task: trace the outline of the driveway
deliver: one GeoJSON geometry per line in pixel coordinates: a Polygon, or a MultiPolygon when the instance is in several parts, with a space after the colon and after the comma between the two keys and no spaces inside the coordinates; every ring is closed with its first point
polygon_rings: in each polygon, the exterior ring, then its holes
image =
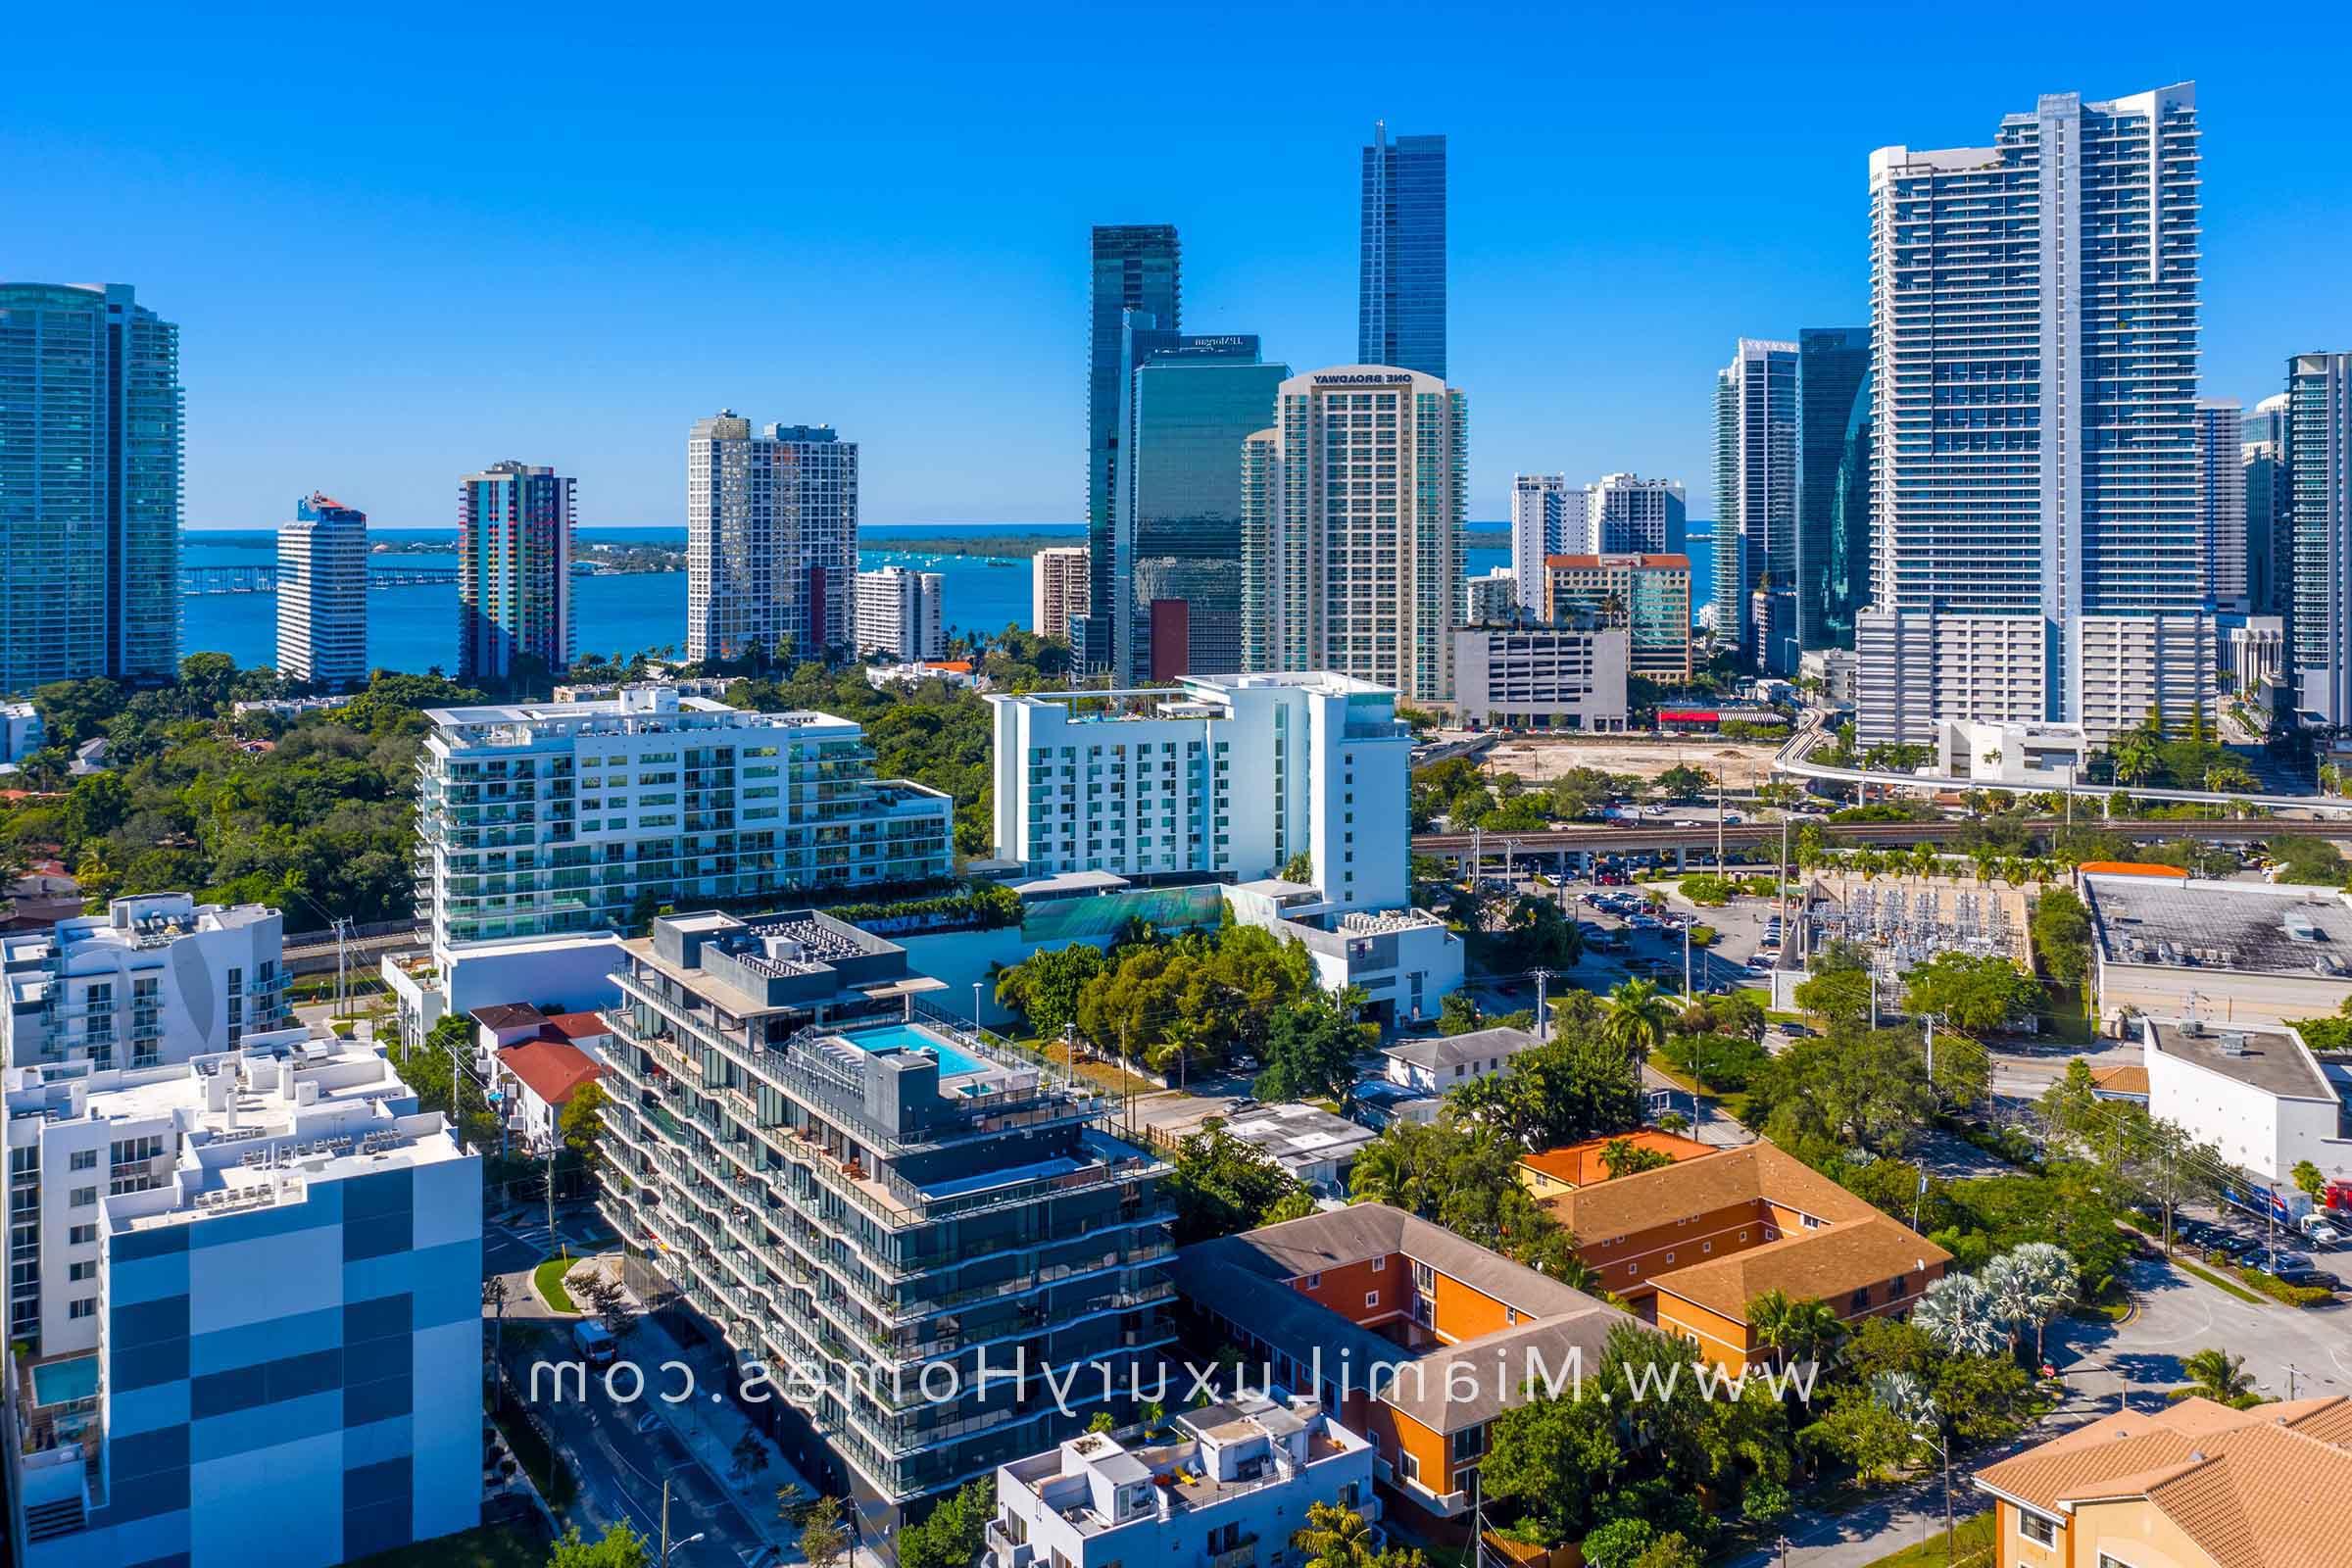
{"type": "MultiPolygon", "coordinates": [[[[2104,1410],[2112,1411],[2119,1391],[2136,1408],[2157,1408],[2165,1391],[2181,1385],[2180,1360],[2200,1348],[2219,1348],[2243,1357],[2262,1394],[2272,1397],[2306,1396],[2352,1393],[2352,1303],[2303,1310],[2269,1301],[2246,1303],[2153,1258],[2141,1258],[2130,1263],[2126,1274],[2138,1308],[2123,1325],[2085,1324],[2070,1319],[2054,1336],[2049,1358],[2062,1369],[2079,1368],[2070,1378],[2105,1396],[2104,1410]]],[[[2324,1265],[2339,1254],[2323,1254],[2324,1265]]]]}

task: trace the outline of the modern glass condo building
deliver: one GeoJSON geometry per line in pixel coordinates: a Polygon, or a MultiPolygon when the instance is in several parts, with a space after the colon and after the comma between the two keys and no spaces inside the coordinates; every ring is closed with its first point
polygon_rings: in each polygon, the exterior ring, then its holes
{"type": "Polygon", "coordinates": [[[1740,338],[1734,361],[1718,372],[1716,393],[1717,487],[1714,610],[1717,644],[1764,673],[1787,674],[1795,668],[1793,638],[1774,639],[1768,628],[1786,624],[1792,632],[1798,476],[1797,343],[1740,338]],[[1761,616],[1753,599],[1764,596],[1761,616]]]}
{"type": "Polygon", "coordinates": [[[693,424],[688,441],[688,658],[697,661],[735,659],[755,650],[796,661],[852,645],[858,540],[858,447],[826,426],[769,424],[755,437],[750,419],[725,412],[693,424]]]}
{"type": "Polygon", "coordinates": [[[1445,380],[1447,372],[1447,152],[1444,134],[1389,137],[1384,120],[1376,122],[1374,141],[1362,148],[1359,239],[1359,364],[1398,367],[1445,380]]]}
{"type": "Polygon", "coordinates": [[[570,570],[574,534],[574,480],[548,468],[506,460],[462,480],[459,521],[459,678],[505,682],[534,666],[560,674],[572,657],[575,636],[570,570]]]}
{"type": "Polygon", "coordinates": [[[1114,569],[1130,596],[1119,627],[1124,636],[1123,679],[1169,679],[1188,674],[1231,673],[1241,668],[1243,441],[1272,418],[1278,387],[1291,374],[1288,365],[1258,363],[1254,335],[1228,340],[1194,339],[1196,345],[1230,342],[1226,351],[1173,349],[1140,363],[1126,384],[1133,417],[1121,421],[1132,445],[1118,500],[1115,538],[1123,557],[1114,569]]]}
{"type": "Polygon", "coordinates": [[[2198,398],[2194,403],[2200,522],[2206,553],[2205,567],[2209,591],[2217,611],[2242,612],[2249,612],[2248,512],[2245,470],[2242,456],[2242,406],[2237,399],[2198,398]]]}
{"type": "Polygon", "coordinates": [[[178,328],[135,302],[133,286],[0,283],[0,692],[22,693],[56,680],[103,676],[129,680],[169,677],[176,671],[179,639],[178,538],[182,500],[182,392],[178,372],[178,328]]]}
{"type": "Polygon", "coordinates": [[[2094,742],[2141,722],[2152,708],[2174,726],[2213,704],[2215,659],[2194,410],[2198,370],[2200,162],[2194,87],[2183,83],[2102,103],[2059,93],[2000,122],[1991,147],[1934,150],[1886,147],[1871,154],[1874,557],[1870,607],[1857,621],[1859,737],[1866,743],[1934,741],[1941,719],[2080,725],[2094,742]]]}
{"type": "Polygon", "coordinates": [[[1867,450],[1870,330],[1866,327],[1801,329],[1798,336],[1799,480],[1793,581],[1798,642],[1801,651],[1853,648],[1855,616],[1867,601],[1869,535],[1867,450]]]}
{"type": "Polygon", "coordinates": [[[602,1208],[624,1240],[630,1283],[651,1302],[680,1302],[713,1325],[742,1364],[765,1367],[768,1387],[748,1407],[825,1493],[848,1493],[866,1542],[885,1541],[921,1501],[1082,1432],[1099,1412],[1122,1423],[1138,1414],[1131,1373],[1171,1342],[1167,1166],[1110,1132],[1104,1099],[1057,1065],[925,1004],[941,982],[910,972],[903,948],[815,911],[794,910],[747,920],[711,913],[656,918],[650,936],[627,943],[610,1055],[602,1208]]]}
{"type": "Polygon", "coordinates": [[[1181,325],[1181,250],[1176,228],[1170,224],[1095,225],[1091,235],[1087,483],[1090,561],[1090,611],[1074,624],[1073,650],[1083,668],[1102,671],[1112,665],[1114,621],[1106,612],[1125,602],[1114,595],[1112,577],[1115,556],[1112,534],[1116,499],[1121,407],[1134,365],[1129,312],[1140,313],[1143,328],[1176,334],[1181,325]]]}
{"type": "Polygon", "coordinates": [[[926,883],[946,876],[953,864],[952,799],[918,784],[874,777],[872,749],[856,723],[812,711],[749,712],[664,687],[639,686],[611,700],[434,710],[419,764],[417,870],[436,952],[471,942],[630,926],[662,904],[749,902],[815,888],[926,883]]]}
{"type": "Polygon", "coordinates": [[[2290,475],[2286,461],[2287,395],[2280,393],[2262,399],[2242,420],[2240,451],[2247,502],[2248,588],[2252,613],[2291,617],[2293,605],[2294,562],[2290,475]]]}
{"type": "Polygon", "coordinates": [[[2292,516],[2294,665],[2301,709],[2328,727],[2352,726],[2352,353],[2300,354],[2289,361],[2285,436],[2292,516]]]}

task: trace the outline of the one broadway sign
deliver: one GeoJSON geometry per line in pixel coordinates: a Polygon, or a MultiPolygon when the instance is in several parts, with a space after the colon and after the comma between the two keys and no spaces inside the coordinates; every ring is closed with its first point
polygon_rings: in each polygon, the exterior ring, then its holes
{"type": "Polygon", "coordinates": [[[1348,386],[1410,384],[1414,378],[1413,373],[1408,371],[1316,373],[1311,377],[1316,386],[1348,386]]]}

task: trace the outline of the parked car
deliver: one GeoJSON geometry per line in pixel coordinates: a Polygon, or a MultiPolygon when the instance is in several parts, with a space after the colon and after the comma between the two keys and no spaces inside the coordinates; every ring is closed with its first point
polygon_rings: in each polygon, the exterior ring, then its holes
{"type": "Polygon", "coordinates": [[[2334,1273],[2311,1267],[2288,1267],[2275,1271],[2277,1277],[2286,1284],[2298,1287],[2316,1287],[2333,1291],[2341,1289],[2341,1282],[2334,1273]]]}
{"type": "Polygon", "coordinates": [[[2316,1212],[2303,1216],[2298,1228],[2302,1236],[2316,1246],[2323,1247],[2333,1246],[2342,1239],[2342,1233],[2316,1212]]]}

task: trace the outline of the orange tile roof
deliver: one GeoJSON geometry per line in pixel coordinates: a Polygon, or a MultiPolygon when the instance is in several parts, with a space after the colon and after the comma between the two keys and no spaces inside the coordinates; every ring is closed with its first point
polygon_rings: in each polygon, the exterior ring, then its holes
{"type": "MultiPolygon", "coordinates": [[[[1598,1137],[1526,1155],[1519,1163],[1523,1167],[1573,1187],[1585,1187],[1610,1179],[1602,1155],[1616,1138],[1598,1137]]],[[[1716,1147],[1661,1130],[1644,1128],[1620,1136],[1638,1149],[1666,1154],[1677,1163],[1716,1152],[1716,1147]]]]}
{"type": "Polygon", "coordinates": [[[599,1013],[592,1011],[580,1011],[555,1014],[547,1017],[542,1033],[550,1038],[559,1037],[566,1041],[598,1038],[611,1033],[610,1027],[599,1013]]]}
{"type": "Polygon", "coordinates": [[[2114,1093],[2145,1095],[2150,1094],[2150,1083],[2147,1069],[2144,1064],[2125,1063],[2092,1069],[2091,1076],[2096,1086],[2114,1093]]]}
{"type": "Polygon", "coordinates": [[[499,1051],[499,1061],[541,1100],[556,1106],[567,1103],[580,1086],[601,1076],[602,1069],[579,1049],[558,1041],[534,1040],[499,1051]]]}
{"type": "Polygon", "coordinates": [[[2054,1517],[2098,1501],[2146,1500],[2221,1568],[2333,1568],[2345,1560],[2344,1543],[2352,1538],[2352,1450],[2340,1446],[2352,1432],[2352,1401],[2332,1396],[2237,1410],[2201,1398],[2190,1398],[2163,1411],[2112,1415],[1977,1473],[1979,1487],[2054,1517]]]}

